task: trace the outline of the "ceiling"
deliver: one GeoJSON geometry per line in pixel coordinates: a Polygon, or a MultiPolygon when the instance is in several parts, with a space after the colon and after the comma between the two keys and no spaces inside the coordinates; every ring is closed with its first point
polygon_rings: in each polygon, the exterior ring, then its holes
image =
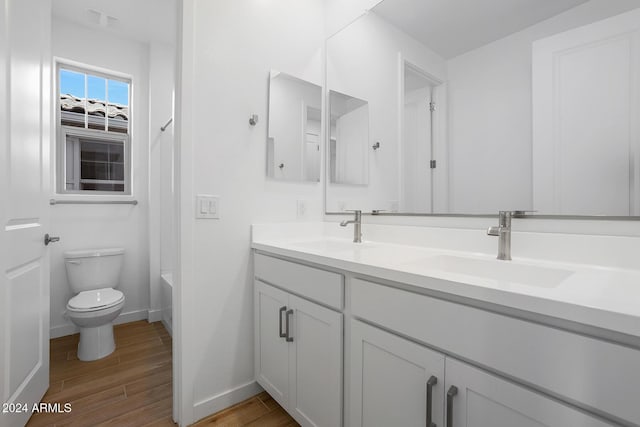
{"type": "Polygon", "coordinates": [[[372,10],[389,22],[402,29],[446,59],[454,57],[524,29],[528,27],[588,1],[589,0],[384,0],[372,10]]]}
{"type": "Polygon", "coordinates": [[[128,38],[147,43],[153,41],[175,44],[177,21],[177,9],[176,0],[53,0],[53,15],[59,19],[66,20],[85,26],[110,32],[124,38],[128,38]]]}

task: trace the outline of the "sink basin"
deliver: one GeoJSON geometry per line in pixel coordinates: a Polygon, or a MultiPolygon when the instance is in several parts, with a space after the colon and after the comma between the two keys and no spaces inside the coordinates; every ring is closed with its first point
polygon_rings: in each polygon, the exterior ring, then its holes
{"type": "Polygon", "coordinates": [[[294,249],[332,257],[336,257],[358,262],[363,262],[374,265],[399,265],[411,261],[424,258],[424,254],[411,249],[407,250],[393,245],[370,242],[355,243],[349,240],[343,239],[322,239],[324,240],[305,241],[297,242],[288,244],[294,249]]]}
{"type": "Polygon", "coordinates": [[[555,288],[575,272],[570,270],[524,263],[516,261],[505,261],[477,256],[437,255],[426,257],[424,253],[404,250],[395,246],[371,242],[355,243],[346,239],[323,239],[295,242],[287,245],[294,249],[329,256],[334,256],[351,260],[360,261],[375,265],[404,265],[408,267],[418,268],[421,272],[426,273],[436,271],[480,279],[491,280],[503,283],[510,283],[543,288],[555,288]]]}
{"type": "Polygon", "coordinates": [[[573,274],[574,271],[520,263],[512,261],[506,261],[448,255],[438,255],[418,261],[421,267],[455,274],[459,274],[503,282],[515,283],[530,286],[549,288],[556,287],[573,274]]]}
{"type": "Polygon", "coordinates": [[[335,239],[336,240],[327,239],[322,240],[306,241],[292,243],[289,245],[301,250],[305,250],[315,252],[329,253],[342,252],[350,252],[377,247],[378,245],[369,242],[355,243],[351,241],[335,239]]]}

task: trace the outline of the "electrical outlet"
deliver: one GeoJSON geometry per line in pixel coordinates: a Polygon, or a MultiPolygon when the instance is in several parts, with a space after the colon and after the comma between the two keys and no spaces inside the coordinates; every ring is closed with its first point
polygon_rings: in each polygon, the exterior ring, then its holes
{"type": "Polygon", "coordinates": [[[308,204],[306,200],[297,200],[297,218],[300,219],[305,219],[307,216],[308,204]]]}

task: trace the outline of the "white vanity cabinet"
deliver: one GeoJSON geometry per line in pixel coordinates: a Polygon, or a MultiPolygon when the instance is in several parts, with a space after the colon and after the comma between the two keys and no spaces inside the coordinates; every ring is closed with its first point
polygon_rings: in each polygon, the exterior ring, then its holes
{"type": "Polygon", "coordinates": [[[640,426],[640,351],[634,341],[617,341],[615,332],[582,329],[580,325],[553,323],[558,320],[493,305],[489,306],[451,294],[431,292],[428,288],[380,279],[349,270],[349,264],[327,266],[327,271],[307,261],[269,256],[255,252],[255,323],[256,379],[302,426],[347,426],[354,427],[421,426],[440,427],[503,427],[554,426],[563,427],[640,426]]]}
{"type": "MultiPolygon", "coordinates": [[[[256,255],[256,275],[254,299],[255,311],[255,375],[258,383],[303,426],[338,427],[342,425],[342,400],[343,316],[341,312],[303,298],[304,292],[297,295],[283,289],[301,290],[318,279],[316,286],[323,287],[342,286],[342,275],[293,264],[277,259],[256,255]],[[273,274],[284,274],[279,280],[273,274]],[[278,288],[263,281],[282,286],[278,288]],[[303,284],[296,288],[296,280],[303,284]]],[[[323,296],[313,295],[325,302],[332,291],[323,296]]]]}
{"type": "Polygon", "coordinates": [[[367,427],[405,426],[490,427],[514,427],[557,426],[603,427],[612,425],[509,381],[393,334],[355,320],[351,324],[351,351],[350,384],[351,395],[350,426],[367,427]]]}
{"type": "Polygon", "coordinates": [[[284,336],[283,318],[288,307],[289,295],[283,291],[256,281],[254,290],[255,320],[255,336],[256,352],[255,367],[256,379],[269,394],[282,406],[286,406],[289,398],[289,362],[290,346],[284,336]]]}
{"type": "MultiPolygon", "coordinates": [[[[634,348],[466,305],[364,280],[353,278],[350,282],[350,311],[352,316],[418,342],[447,354],[446,383],[451,384],[449,365],[451,360],[464,360],[481,367],[486,374],[496,373],[495,390],[506,390],[508,383],[497,378],[510,378],[514,382],[545,393],[531,394],[530,402],[538,402],[528,412],[534,414],[542,413],[552,400],[547,394],[603,414],[608,418],[621,420],[621,425],[640,425],[640,393],[637,386],[640,382],[640,351],[634,348]]],[[[542,425],[584,425],[579,423],[546,422],[542,425]]],[[[566,404],[557,413],[568,414],[575,410],[566,404]]],[[[471,426],[474,419],[475,415],[468,415],[458,420],[468,420],[471,426]]],[[[527,414],[526,408],[518,408],[519,413],[527,414]]],[[[499,402],[499,394],[493,398],[499,402]]],[[[486,396],[492,389],[487,387],[486,396]]],[[[463,386],[457,386],[459,390],[464,390],[463,386]]]]}
{"type": "Polygon", "coordinates": [[[428,420],[438,426],[442,426],[444,419],[443,408],[445,361],[445,356],[409,341],[356,320],[352,320],[350,328],[351,336],[350,395],[350,426],[389,426],[420,427],[429,426],[428,420]]]}
{"type": "Polygon", "coordinates": [[[451,358],[446,358],[445,395],[446,427],[538,427],[542,426],[557,427],[603,427],[612,425],[544,395],[533,392],[525,387],[502,379],[487,372],[451,358]]]}

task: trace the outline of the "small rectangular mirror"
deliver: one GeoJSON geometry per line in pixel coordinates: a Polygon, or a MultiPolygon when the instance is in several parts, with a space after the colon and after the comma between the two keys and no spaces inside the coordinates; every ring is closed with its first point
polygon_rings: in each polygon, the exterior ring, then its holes
{"type": "Polygon", "coordinates": [[[270,74],[268,131],[267,148],[267,176],[276,180],[320,182],[320,158],[322,91],[321,87],[309,82],[278,71],[272,70],[270,74]]]}
{"type": "Polygon", "coordinates": [[[369,114],[369,102],[331,90],[329,90],[330,121],[329,156],[329,178],[331,183],[343,184],[364,185],[368,183],[369,114]]]}

